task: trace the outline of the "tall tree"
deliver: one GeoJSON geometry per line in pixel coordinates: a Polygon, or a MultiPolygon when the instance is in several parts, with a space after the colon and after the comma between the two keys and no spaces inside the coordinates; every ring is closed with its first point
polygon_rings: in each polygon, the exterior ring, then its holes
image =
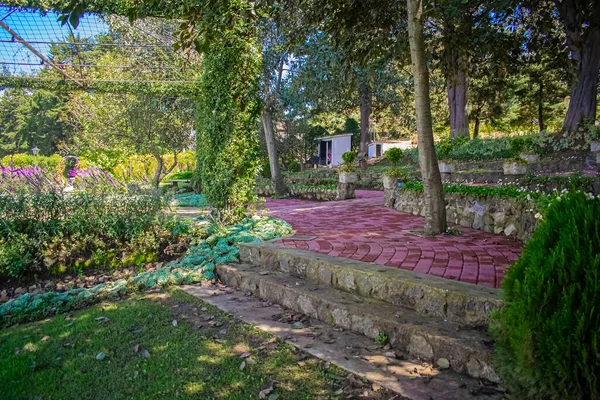
{"type": "Polygon", "coordinates": [[[568,48],[575,67],[574,76],[574,81],[571,92],[568,110],[565,116],[563,127],[563,132],[575,132],[586,122],[594,121],[596,117],[597,96],[600,65],[600,2],[596,0],[555,0],[559,17],[564,29],[568,48]]]}
{"type": "Polygon", "coordinates": [[[423,7],[422,0],[407,0],[408,30],[412,67],[414,77],[417,130],[418,135],[419,163],[423,180],[426,212],[424,229],[426,234],[438,234],[446,231],[446,212],[442,184],[434,144],[430,99],[429,77],[423,32],[423,7]]]}
{"type": "Polygon", "coordinates": [[[263,22],[261,31],[262,35],[263,48],[261,86],[262,86],[263,106],[261,113],[261,121],[265,138],[269,162],[272,183],[277,195],[283,195],[286,190],[281,172],[276,142],[274,122],[274,116],[279,105],[280,89],[283,78],[284,67],[288,58],[288,52],[286,48],[281,34],[277,25],[271,21],[268,20],[263,22]]]}

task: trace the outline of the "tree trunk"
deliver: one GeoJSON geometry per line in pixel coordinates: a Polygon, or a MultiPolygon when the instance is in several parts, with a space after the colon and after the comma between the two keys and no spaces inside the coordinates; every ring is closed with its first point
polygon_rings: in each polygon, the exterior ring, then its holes
{"type": "Polygon", "coordinates": [[[545,130],[545,126],[543,108],[543,83],[541,79],[540,79],[539,83],[538,96],[538,120],[539,128],[540,132],[541,132],[545,130]]]}
{"type": "Polygon", "coordinates": [[[479,136],[480,122],[480,113],[481,107],[478,107],[477,110],[475,117],[475,121],[473,133],[473,139],[477,138],[479,136]]]}
{"type": "Polygon", "coordinates": [[[367,154],[370,137],[369,123],[372,109],[372,90],[368,81],[363,77],[363,82],[359,83],[360,112],[360,136],[359,153],[367,154]]]}
{"type": "Polygon", "coordinates": [[[271,175],[271,180],[277,195],[283,195],[285,192],[285,188],[281,172],[279,166],[277,151],[275,142],[275,138],[272,117],[271,113],[267,104],[261,114],[261,118],[264,130],[271,175]]]}
{"type": "Polygon", "coordinates": [[[154,175],[152,182],[153,186],[154,187],[158,189],[161,179],[162,169],[163,171],[164,163],[162,157],[156,154],[154,155],[157,161],[157,168],[154,175]]]}
{"type": "Polygon", "coordinates": [[[590,5],[595,8],[589,13],[591,17],[589,23],[584,21],[574,1],[564,0],[560,2],[555,0],[559,13],[560,19],[565,31],[567,42],[572,58],[576,63],[576,81],[573,85],[568,108],[563,125],[563,132],[575,132],[586,122],[594,122],[596,115],[598,77],[600,68],[600,23],[597,17],[600,13],[600,3],[590,5]]]}
{"type": "Polygon", "coordinates": [[[154,175],[152,182],[153,186],[158,189],[160,183],[163,177],[171,173],[175,168],[178,162],[177,157],[176,151],[174,154],[173,163],[163,174],[164,166],[164,162],[160,154],[154,154],[154,156],[157,161],[157,168],[154,175]]]}
{"type": "Polygon", "coordinates": [[[446,228],[446,212],[440,172],[434,146],[429,90],[429,75],[426,58],[423,34],[422,0],[407,0],[409,40],[412,65],[415,87],[416,120],[418,139],[419,162],[424,186],[426,216],[424,229],[426,234],[438,234],[444,232],[446,228]]]}
{"type": "Polygon", "coordinates": [[[464,54],[460,55],[453,54],[450,62],[447,81],[447,92],[450,117],[450,137],[469,136],[469,129],[467,103],[467,92],[468,88],[467,71],[468,56],[464,54]]]}

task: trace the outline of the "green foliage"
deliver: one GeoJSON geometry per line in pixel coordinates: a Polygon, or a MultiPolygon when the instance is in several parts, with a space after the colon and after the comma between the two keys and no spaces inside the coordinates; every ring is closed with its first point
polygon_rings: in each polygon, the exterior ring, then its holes
{"type": "MultiPolygon", "coordinates": [[[[6,156],[0,159],[0,164],[6,167],[11,166],[18,168],[36,165],[47,170],[53,175],[62,175],[64,167],[64,158],[56,154],[49,156],[35,156],[21,153],[6,156]]],[[[87,160],[82,160],[81,162],[82,166],[87,164],[87,160]]]]}
{"type": "Polygon", "coordinates": [[[517,262],[510,267],[503,282],[505,306],[495,317],[491,329],[496,339],[496,352],[498,371],[515,398],[542,399],[590,399],[600,397],[600,323],[600,219],[600,201],[591,199],[583,193],[572,192],[564,196],[547,210],[544,221],[527,244],[523,253],[517,262]]]}
{"type": "Polygon", "coordinates": [[[197,175],[198,182],[209,204],[221,210],[223,218],[228,221],[240,220],[245,215],[247,206],[255,199],[254,183],[261,166],[258,144],[257,123],[260,110],[260,101],[257,95],[261,61],[259,46],[254,36],[243,37],[227,34],[215,41],[204,56],[204,70],[199,83],[202,94],[197,103],[197,175]]]}
{"type": "Polygon", "coordinates": [[[448,159],[451,153],[454,149],[458,148],[468,142],[469,138],[466,136],[458,136],[453,138],[449,136],[443,136],[436,145],[436,152],[439,159],[448,159]]]}
{"type": "Polygon", "coordinates": [[[344,163],[347,164],[351,164],[356,160],[357,154],[354,152],[349,151],[351,152],[346,152],[342,154],[342,158],[344,163]]]}
{"type": "Polygon", "coordinates": [[[193,176],[194,171],[185,171],[181,172],[177,172],[169,174],[168,176],[164,178],[165,181],[174,180],[191,180],[193,176]]]}
{"type": "Polygon", "coordinates": [[[0,196],[0,276],[9,276],[16,277],[37,272],[47,273],[51,270],[74,266],[77,262],[81,263],[96,253],[114,250],[114,254],[129,253],[140,251],[157,254],[160,246],[162,226],[166,218],[161,211],[164,207],[163,199],[152,196],[134,196],[130,197],[103,195],[48,193],[50,194],[17,194],[0,196]],[[148,245],[149,234],[152,239],[148,245]]]}
{"type": "MultiPolygon", "coordinates": [[[[214,279],[215,264],[236,261],[239,252],[238,245],[242,243],[269,240],[288,234],[292,231],[291,226],[284,221],[262,216],[256,216],[251,218],[245,218],[238,224],[225,226],[213,221],[208,228],[196,233],[197,243],[189,249],[183,258],[160,269],[141,273],[129,280],[124,279],[111,283],[97,285],[89,289],[72,289],[62,293],[52,292],[34,295],[26,294],[0,305],[0,327],[41,318],[51,313],[60,313],[79,308],[113,297],[122,296],[133,291],[176,284],[189,284],[208,279],[214,279]]],[[[185,228],[185,222],[175,222],[169,227],[178,232],[185,228]]],[[[144,263],[143,254],[138,254],[132,257],[144,263]]],[[[138,264],[133,259],[131,264],[138,264]]]]}
{"type": "Polygon", "coordinates": [[[387,170],[381,175],[394,178],[399,181],[404,182],[414,179],[414,175],[409,167],[395,167],[387,170]]]}
{"type": "MultiPolygon", "coordinates": [[[[502,197],[511,198],[516,198],[529,201],[530,200],[535,201],[539,210],[544,210],[553,199],[555,197],[541,192],[527,191],[512,185],[495,187],[491,186],[474,186],[458,184],[443,184],[444,192],[476,196],[502,197]]],[[[423,183],[418,181],[405,182],[404,189],[409,190],[423,191],[423,183]]]]}
{"type": "Polygon", "coordinates": [[[391,163],[394,165],[398,165],[403,158],[404,154],[401,148],[392,148],[388,150],[387,150],[385,154],[385,158],[391,163]]]}
{"type": "Polygon", "coordinates": [[[517,155],[511,150],[509,138],[501,137],[502,138],[488,139],[481,139],[477,138],[455,145],[451,145],[445,158],[456,160],[472,160],[476,161],[481,160],[486,160],[505,159],[517,155]]]}
{"type": "Polygon", "coordinates": [[[293,161],[288,164],[286,169],[291,173],[298,172],[302,171],[301,170],[301,167],[299,163],[297,161],[293,161]]]}
{"type": "Polygon", "coordinates": [[[383,332],[380,332],[375,339],[375,342],[380,345],[385,345],[389,341],[389,337],[383,332]]]}
{"type": "Polygon", "coordinates": [[[529,136],[514,136],[510,138],[510,144],[512,152],[516,155],[521,154],[533,154],[540,152],[535,150],[533,137],[529,136]]]}
{"type": "Polygon", "coordinates": [[[16,153],[25,152],[29,153],[33,147],[39,147],[41,155],[50,155],[54,153],[62,141],[67,140],[70,135],[70,129],[64,122],[66,97],[64,93],[44,90],[30,91],[12,88],[4,91],[0,97],[0,131],[2,135],[0,139],[0,156],[16,153]]]}

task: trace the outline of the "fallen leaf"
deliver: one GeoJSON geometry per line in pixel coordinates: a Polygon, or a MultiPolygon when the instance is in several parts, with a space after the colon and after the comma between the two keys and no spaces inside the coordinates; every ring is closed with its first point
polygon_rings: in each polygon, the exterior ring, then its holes
{"type": "Polygon", "coordinates": [[[15,348],[14,354],[16,355],[20,354],[20,349],[19,348],[15,348]]]}
{"type": "Polygon", "coordinates": [[[95,318],[95,321],[99,322],[106,323],[110,321],[110,319],[104,316],[100,316],[100,317],[95,318]]]}
{"type": "Polygon", "coordinates": [[[178,326],[178,324],[177,320],[173,320],[172,323],[173,326],[176,327],[178,326]]]}
{"type": "Polygon", "coordinates": [[[105,358],[105,354],[101,352],[96,355],[96,359],[100,361],[104,359],[105,358]]]}
{"type": "Polygon", "coordinates": [[[240,358],[244,359],[249,357],[250,355],[250,353],[249,352],[245,352],[246,353],[242,353],[240,356],[240,358]]]}
{"type": "Polygon", "coordinates": [[[48,341],[46,340],[50,339],[50,336],[45,336],[40,340],[43,341],[48,341]]]}
{"type": "Polygon", "coordinates": [[[292,325],[292,329],[302,329],[303,327],[303,326],[302,322],[298,322],[300,321],[293,323],[292,325]]]}
{"type": "Polygon", "coordinates": [[[246,362],[244,361],[242,361],[239,368],[241,372],[242,371],[244,370],[246,366],[246,362]]]}
{"type": "Polygon", "coordinates": [[[249,358],[247,360],[246,358],[246,363],[249,365],[253,365],[257,364],[257,361],[253,360],[255,359],[249,358]]]}
{"type": "Polygon", "coordinates": [[[150,357],[150,353],[147,349],[143,349],[140,353],[140,356],[144,358],[146,358],[150,357]]]}
{"type": "Polygon", "coordinates": [[[202,317],[202,320],[205,321],[209,321],[213,319],[214,319],[214,315],[209,315],[202,317]]]}
{"type": "Polygon", "coordinates": [[[136,344],[133,349],[134,351],[134,353],[138,353],[140,345],[138,344],[136,344]]]}

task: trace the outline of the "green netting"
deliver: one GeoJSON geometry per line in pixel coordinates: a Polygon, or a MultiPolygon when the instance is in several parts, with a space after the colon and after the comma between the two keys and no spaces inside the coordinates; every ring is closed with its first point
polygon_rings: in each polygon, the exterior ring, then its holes
{"type": "Polygon", "coordinates": [[[207,237],[191,248],[183,258],[155,271],[143,272],[128,280],[124,279],[113,282],[100,284],[88,289],[77,288],[62,292],[49,292],[41,294],[25,294],[0,305],[0,327],[33,320],[83,307],[106,299],[119,297],[137,290],[145,290],[155,287],[196,283],[205,280],[215,279],[214,271],[217,264],[237,262],[239,251],[237,244],[265,240],[270,240],[288,234],[292,231],[291,226],[285,221],[263,216],[254,216],[234,225],[224,227],[213,223],[207,231],[207,237]]]}

